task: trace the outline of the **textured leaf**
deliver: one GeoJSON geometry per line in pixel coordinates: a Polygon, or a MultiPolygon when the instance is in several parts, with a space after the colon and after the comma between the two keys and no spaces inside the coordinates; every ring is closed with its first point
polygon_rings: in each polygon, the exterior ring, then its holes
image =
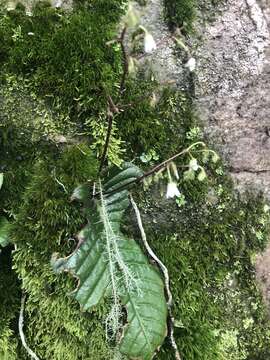
{"type": "Polygon", "coordinates": [[[124,236],[120,230],[121,220],[124,212],[129,205],[129,193],[126,187],[128,184],[142,175],[141,171],[133,165],[125,164],[122,171],[116,170],[111,171],[108,179],[99,190],[99,199],[91,200],[91,195],[88,186],[81,186],[76,189],[71,198],[80,200],[84,203],[89,222],[79,234],[78,237],[82,244],[75,252],[68,257],[63,259],[54,258],[52,262],[54,269],[59,272],[64,270],[72,272],[79,280],[78,285],[73,295],[85,310],[89,309],[98,304],[102,297],[111,293],[112,297],[117,288],[117,295],[127,310],[127,323],[124,328],[119,350],[130,358],[148,360],[152,358],[156,350],[162,343],[166,335],[167,308],[164,293],[164,286],[159,274],[153,266],[149,264],[147,258],[135,241],[124,236]]]}
{"type": "Polygon", "coordinates": [[[137,276],[141,280],[139,284],[139,293],[130,292],[125,288],[121,296],[122,303],[126,306],[128,315],[127,319],[128,323],[125,328],[122,340],[120,344],[120,351],[131,358],[148,360],[152,358],[155,351],[162,343],[166,335],[167,329],[166,325],[167,313],[167,307],[164,295],[164,285],[159,275],[153,267],[148,265],[148,261],[135,241],[128,239],[122,242],[121,249],[125,262],[137,276]]]}
{"type": "Polygon", "coordinates": [[[7,220],[3,217],[1,217],[0,220],[0,245],[4,247],[4,246],[8,245],[9,241],[9,228],[10,224],[9,224],[8,220],[7,220]]]}

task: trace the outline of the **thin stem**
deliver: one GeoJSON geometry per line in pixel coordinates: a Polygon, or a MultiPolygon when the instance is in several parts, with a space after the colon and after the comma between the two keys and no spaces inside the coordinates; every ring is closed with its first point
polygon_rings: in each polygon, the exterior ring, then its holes
{"type": "MultiPolygon", "coordinates": [[[[194,147],[198,145],[206,146],[205,145],[205,143],[201,141],[198,141],[187,148],[178,153],[166,160],[159,164],[142,175],[134,180],[132,180],[124,185],[120,186],[117,188],[111,191],[107,192],[104,194],[108,194],[116,192],[125,188],[133,184],[140,182],[147,177],[151,176],[153,174],[161,169],[166,167],[170,162],[183,155],[189,153],[192,149],[194,147]]],[[[99,193],[95,194],[98,195],[98,194],[99,193]]]]}
{"type": "Polygon", "coordinates": [[[120,97],[125,89],[125,84],[126,78],[128,74],[128,57],[125,46],[124,42],[127,29],[126,25],[122,30],[121,35],[119,41],[121,47],[122,53],[123,72],[122,75],[121,83],[120,84],[119,95],[120,97]]]}
{"type": "Polygon", "coordinates": [[[100,163],[99,171],[99,175],[104,165],[106,158],[108,150],[110,138],[111,135],[113,122],[114,114],[119,112],[119,110],[115,104],[114,103],[110,95],[108,97],[108,104],[109,102],[108,109],[108,125],[106,137],[102,155],[100,163]]]}
{"type": "Polygon", "coordinates": [[[36,360],[40,360],[36,354],[30,349],[26,342],[25,337],[23,330],[24,320],[24,312],[26,296],[27,295],[23,294],[21,300],[21,305],[19,319],[18,328],[19,326],[19,332],[23,347],[25,348],[27,352],[31,357],[32,359],[36,360]]]}
{"type": "Polygon", "coordinates": [[[174,337],[174,320],[172,311],[173,299],[172,294],[170,288],[170,280],[168,270],[161,260],[157,256],[151,248],[147,240],[145,232],[143,226],[141,217],[140,212],[131,194],[130,198],[133,209],[134,209],[137,221],[140,231],[142,240],[146,250],[148,254],[157,264],[163,274],[164,279],[166,296],[167,300],[168,313],[169,337],[173,348],[175,353],[175,360],[182,360],[174,337]]]}

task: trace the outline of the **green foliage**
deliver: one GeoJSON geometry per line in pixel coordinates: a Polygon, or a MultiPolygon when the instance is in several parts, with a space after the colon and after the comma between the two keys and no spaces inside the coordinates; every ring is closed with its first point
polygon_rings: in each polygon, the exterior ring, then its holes
{"type": "Polygon", "coordinates": [[[21,203],[21,197],[27,183],[31,177],[33,165],[38,157],[40,159],[58,152],[57,148],[62,144],[58,144],[58,139],[64,138],[67,142],[74,132],[74,127],[69,118],[51,110],[40,100],[36,96],[31,90],[28,84],[23,82],[22,80],[6,74],[2,79],[0,90],[0,171],[4,172],[5,179],[5,183],[1,191],[1,207],[11,219],[16,214],[21,203]]]}
{"type": "MultiPolygon", "coordinates": [[[[0,245],[4,247],[4,246],[8,245],[9,241],[9,224],[8,220],[4,217],[0,217],[0,245]]],[[[3,183],[4,177],[3,173],[0,173],[0,190],[1,190],[3,183]]]]}
{"type": "Polygon", "coordinates": [[[108,320],[108,326],[115,336],[120,329],[121,310],[119,300],[127,307],[127,323],[119,347],[120,352],[130,357],[148,360],[152,359],[154,352],[162,343],[166,334],[167,305],[164,296],[164,287],[160,277],[154,268],[150,266],[147,259],[138,245],[133,239],[125,238],[120,230],[120,225],[123,214],[129,204],[128,190],[121,188],[135,179],[143,173],[136,167],[126,164],[121,171],[114,172],[99,189],[100,195],[100,200],[93,200],[89,204],[90,193],[84,186],[76,189],[72,197],[83,202],[86,207],[85,212],[89,222],[81,231],[78,236],[82,244],[79,248],[68,257],[63,259],[53,259],[53,268],[58,272],[63,271],[70,271],[78,278],[79,282],[77,287],[73,294],[74,298],[79,301],[83,309],[91,309],[100,302],[105,293],[109,291],[113,304],[108,320]]]}
{"type": "MultiPolygon", "coordinates": [[[[91,147],[97,155],[97,157],[101,157],[104,147],[106,141],[108,125],[105,114],[100,114],[99,117],[95,117],[85,120],[85,126],[89,130],[85,133],[92,137],[92,142],[91,147]]],[[[109,164],[113,164],[119,166],[121,165],[123,156],[125,151],[124,147],[124,143],[119,136],[119,132],[117,127],[115,119],[112,123],[112,127],[111,132],[110,139],[107,151],[107,156],[109,164]]]]}

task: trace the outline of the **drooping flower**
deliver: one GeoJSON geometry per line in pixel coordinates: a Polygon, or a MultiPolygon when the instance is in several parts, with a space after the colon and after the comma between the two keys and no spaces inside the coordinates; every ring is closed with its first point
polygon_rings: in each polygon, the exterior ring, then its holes
{"type": "Polygon", "coordinates": [[[192,171],[196,171],[200,168],[199,167],[197,160],[194,158],[190,160],[189,165],[189,170],[192,171]]]}
{"type": "Polygon", "coordinates": [[[167,199],[171,198],[178,197],[180,196],[180,192],[178,188],[177,189],[177,184],[175,182],[171,181],[169,183],[168,181],[167,188],[166,197],[167,199]]]}
{"type": "Polygon", "coordinates": [[[150,33],[146,32],[145,34],[144,41],[144,51],[147,53],[152,53],[155,49],[156,51],[157,46],[155,41],[153,37],[150,33]]]}
{"type": "Polygon", "coordinates": [[[195,70],[196,66],[196,62],[195,58],[191,57],[185,65],[185,67],[187,67],[191,73],[192,72],[195,70]]]}

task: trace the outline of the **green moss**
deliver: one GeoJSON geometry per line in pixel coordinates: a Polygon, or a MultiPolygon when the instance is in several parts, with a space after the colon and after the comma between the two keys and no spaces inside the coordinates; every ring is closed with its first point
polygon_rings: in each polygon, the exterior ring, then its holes
{"type": "MultiPolygon", "coordinates": [[[[250,194],[247,200],[241,200],[234,195],[230,183],[224,180],[224,176],[210,175],[212,170],[208,169],[208,187],[200,187],[202,193],[198,197],[198,187],[192,196],[195,186],[190,182],[182,183],[181,191],[186,196],[186,205],[180,208],[161,199],[158,195],[151,193],[148,198],[143,193],[140,202],[143,209],[147,235],[152,247],[169,269],[174,302],[174,314],[177,326],[175,333],[177,342],[184,359],[193,360],[222,360],[228,357],[239,360],[235,354],[245,354],[244,359],[265,359],[269,357],[270,325],[266,309],[256,283],[254,266],[252,262],[253,254],[263,249],[268,239],[269,215],[263,211],[263,202],[260,198],[254,199],[250,194]],[[237,333],[235,349],[227,348],[222,335],[228,331],[237,333]]],[[[168,342],[160,351],[158,359],[173,359],[174,355],[168,342]]]]}
{"type": "Polygon", "coordinates": [[[2,82],[0,92],[0,171],[4,173],[5,179],[3,188],[1,191],[1,208],[4,208],[7,214],[11,217],[15,215],[21,202],[21,195],[25,187],[31,176],[33,165],[37,158],[43,158],[57,151],[60,146],[57,142],[59,137],[65,137],[69,138],[73,133],[74,127],[67,117],[53,112],[40,100],[32,93],[28,85],[24,83],[21,79],[17,79],[13,76],[6,75],[2,82]]]}
{"type": "Polygon", "coordinates": [[[106,94],[112,92],[118,80],[121,64],[118,45],[108,45],[107,42],[116,36],[116,25],[123,11],[123,2],[119,0],[111,1],[97,0],[76,5],[75,10],[66,14],[60,10],[54,9],[42,3],[36,6],[31,17],[27,16],[24,11],[14,10],[5,15],[0,25],[0,31],[3,35],[3,41],[4,45],[2,57],[3,70],[13,72],[27,77],[35,88],[37,93],[43,96],[53,104],[61,108],[64,113],[71,115],[77,119],[82,117],[84,119],[96,112],[106,108],[106,94]]]}
{"type": "Polygon", "coordinates": [[[0,326],[0,358],[3,360],[17,360],[17,345],[18,341],[17,334],[17,319],[19,311],[20,301],[20,285],[15,273],[11,268],[11,248],[7,247],[1,251],[0,256],[0,326]]]}
{"type": "Polygon", "coordinates": [[[203,19],[211,20],[215,16],[215,12],[213,9],[223,1],[215,0],[205,0],[201,1],[193,0],[180,0],[182,1],[174,0],[164,0],[165,14],[166,19],[172,31],[176,29],[176,28],[180,28],[183,33],[192,33],[195,29],[194,25],[199,13],[202,12],[203,14],[203,19]]]}
{"type": "MultiPolygon", "coordinates": [[[[66,295],[76,287],[75,282],[65,276],[59,277],[54,274],[50,266],[50,259],[53,252],[70,253],[76,244],[74,237],[81,227],[84,221],[79,206],[70,203],[69,198],[72,191],[78,184],[91,179],[96,175],[97,165],[88,147],[80,145],[67,148],[59,158],[40,161],[35,165],[31,180],[23,197],[23,202],[19,213],[14,224],[12,234],[12,241],[17,244],[18,248],[14,256],[14,267],[28,296],[25,313],[25,331],[29,344],[42,359],[106,359],[108,355],[103,329],[103,317],[105,304],[102,304],[90,313],[82,313],[77,303],[66,295]]],[[[21,355],[23,360],[26,355],[21,355]]]]}
{"type": "Polygon", "coordinates": [[[185,31],[190,32],[193,28],[193,23],[195,19],[196,15],[197,7],[197,0],[183,0],[179,1],[175,0],[164,0],[165,10],[165,14],[169,23],[172,28],[179,27],[185,31]]]}
{"type": "Polygon", "coordinates": [[[196,123],[196,117],[192,108],[192,101],[187,92],[176,91],[170,88],[161,88],[155,81],[145,80],[140,75],[135,79],[130,79],[127,84],[126,89],[122,103],[124,111],[117,115],[117,124],[119,131],[119,135],[125,143],[125,147],[128,149],[127,156],[128,159],[153,151],[158,155],[159,160],[167,158],[186,146],[190,143],[190,139],[187,139],[186,134],[196,123]]]}

